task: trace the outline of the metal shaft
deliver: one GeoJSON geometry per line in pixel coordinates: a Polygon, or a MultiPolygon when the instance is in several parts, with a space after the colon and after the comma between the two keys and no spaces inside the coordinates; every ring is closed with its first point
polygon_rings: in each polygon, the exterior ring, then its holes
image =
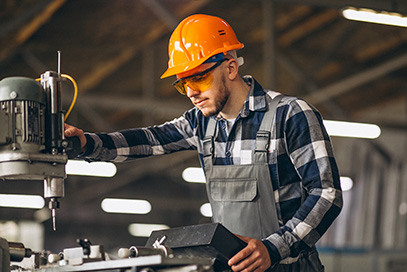
{"type": "Polygon", "coordinates": [[[65,179],[61,178],[48,177],[44,179],[44,197],[50,200],[48,204],[51,211],[52,217],[53,230],[56,231],[56,211],[59,207],[59,203],[58,199],[62,197],[64,197],[64,180],[65,179]]]}
{"type": "Polygon", "coordinates": [[[52,219],[53,231],[56,231],[56,210],[57,209],[53,208],[51,210],[52,215],[52,219]]]}

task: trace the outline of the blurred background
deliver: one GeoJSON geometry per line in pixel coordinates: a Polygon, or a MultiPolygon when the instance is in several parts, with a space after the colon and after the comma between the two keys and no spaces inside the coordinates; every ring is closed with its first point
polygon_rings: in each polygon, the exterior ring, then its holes
{"type": "MultiPolygon", "coordinates": [[[[160,79],[167,66],[167,44],[172,31],[183,18],[196,12],[220,16],[230,24],[245,47],[237,53],[246,61],[240,68],[241,75],[252,74],[263,87],[302,98],[316,107],[326,120],[358,122],[378,125],[381,134],[372,138],[363,138],[331,136],[340,171],[344,178],[344,207],[342,213],[318,244],[327,271],[407,271],[407,166],[405,162],[407,145],[407,18],[398,26],[347,20],[342,13],[346,7],[371,9],[373,13],[388,12],[407,15],[407,2],[403,0],[301,0],[104,0],[1,0],[0,5],[0,79],[12,76],[36,77],[48,70],[57,70],[57,51],[61,51],[61,72],[72,76],[78,83],[79,93],[77,102],[67,122],[89,132],[109,131],[159,124],[177,117],[192,106],[189,99],[177,93],[171,84],[174,78],[160,79]]],[[[138,232],[142,226],[176,227],[210,222],[210,216],[202,208],[207,201],[205,184],[186,182],[182,172],[189,167],[200,167],[196,152],[189,151],[117,164],[117,172],[111,177],[68,176],[65,182],[65,195],[57,212],[57,232],[52,230],[49,210],[43,200],[43,183],[36,181],[0,181],[0,205],[10,195],[40,196],[40,204],[32,207],[0,207],[0,237],[23,243],[34,250],[46,249],[56,253],[65,248],[77,246],[76,238],[87,238],[94,244],[103,245],[108,252],[117,252],[117,248],[145,244],[148,234],[138,232]],[[106,199],[146,200],[146,210],[138,214],[105,212],[106,199]]],[[[73,96],[73,86],[68,82],[63,82],[63,108],[68,108],[73,96]]]]}

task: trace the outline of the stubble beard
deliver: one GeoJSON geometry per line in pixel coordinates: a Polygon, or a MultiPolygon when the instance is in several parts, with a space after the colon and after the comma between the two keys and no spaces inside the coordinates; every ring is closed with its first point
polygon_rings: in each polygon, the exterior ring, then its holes
{"type": "Polygon", "coordinates": [[[220,88],[219,88],[217,96],[215,97],[214,108],[213,110],[209,111],[202,111],[201,109],[202,114],[206,117],[215,116],[217,116],[219,113],[223,108],[227,102],[230,94],[230,92],[226,85],[225,77],[226,76],[222,75],[220,88]]]}

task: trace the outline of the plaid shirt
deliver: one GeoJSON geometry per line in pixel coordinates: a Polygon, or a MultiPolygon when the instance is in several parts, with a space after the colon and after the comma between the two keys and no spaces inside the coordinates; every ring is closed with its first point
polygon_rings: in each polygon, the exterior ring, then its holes
{"type": "MultiPolygon", "coordinates": [[[[277,108],[275,116],[275,125],[272,129],[269,150],[269,166],[275,197],[280,229],[269,237],[264,237],[263,243],[267,246],[273,263],[285,258],[298,256],[300,252],[314,246],[340,212],[342,205],[342,193],[340,188],[339,175],[329,137],[323,125],[322,118],[317,110],[302,100],[294,97],[284,96],[277,108]]],[[[84,158],[120,162],[131,159],[174,152],[182,150],[198,150],[202,166],[203,151],[203,142],[209,118],[203,116],[197,108],[192,108],[182,116],[158,126],[132,129],[111,133],[86,134],[88,142],[84,158]]],[[[246,75],[245,80],[251,87],[247,98],[229,133],[224,119],[217,117],[218,123],[214,138],[215,144],[215,152],[214,165],[251,164],[257,131],[267,108],[267,95],[273,98],[280,93],[264,89],[251,77],[246,75]]]]}

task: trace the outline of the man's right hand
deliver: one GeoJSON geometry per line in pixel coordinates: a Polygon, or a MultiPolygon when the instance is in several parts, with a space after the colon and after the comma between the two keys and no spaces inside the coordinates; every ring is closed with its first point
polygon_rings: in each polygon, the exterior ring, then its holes
{"type": "Polygon", "coordinates": [[[66,124],[64,124],[64,129],[65,137],[72,137],[77,136],[80,140],[81,144],[81,148],[84,149],[86,145],[87,141],[85,136],[83,130],[77,128],[73,126],[66,124]]]}

